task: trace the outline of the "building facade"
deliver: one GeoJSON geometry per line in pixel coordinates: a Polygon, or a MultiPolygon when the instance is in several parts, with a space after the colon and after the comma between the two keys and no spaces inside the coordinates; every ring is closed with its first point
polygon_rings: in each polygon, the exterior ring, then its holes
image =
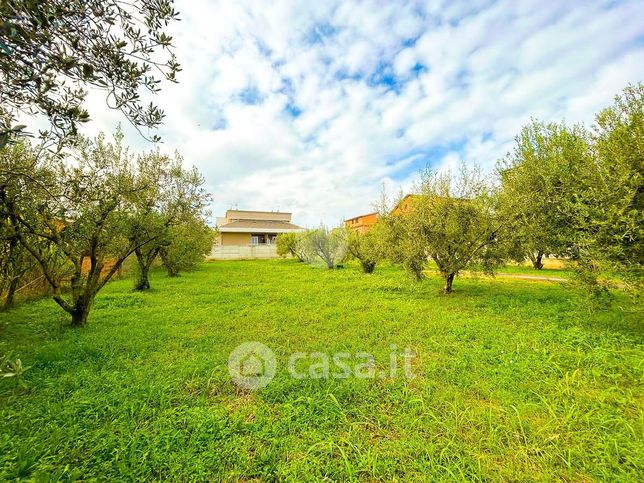
{"type": "Polygon", "coordinates": [[[284,233],[302,232],[303,228],[291,223],[291,213],[277,212],[236,210],[227,210],[225,217],[217,218],[217,227],[218,235],[210,257],[216,259],[269,258],[277,257],[275,243],[278,235],[284,233]]]}
{"type": "Polygon", "coordinates": [[[365,233],[377,222],[378,216],[376,212],[362,215],[349,219],[345,220],[345,227],[352,230],[362,233],[365,233]]]}
{"type": "MultiPolygon", "coordinates": [[[[362,233],[367,233],[378,220],[378,213],[374,212],[358,216],[345,220],[345,227],[352,230],[362,233]]],[[[421,195],[413,194],[408,194],[401,199],[392,209],[391,213],[395,215],[406,213],[412,210],[414,202],[421,197],[421,195]]]]}

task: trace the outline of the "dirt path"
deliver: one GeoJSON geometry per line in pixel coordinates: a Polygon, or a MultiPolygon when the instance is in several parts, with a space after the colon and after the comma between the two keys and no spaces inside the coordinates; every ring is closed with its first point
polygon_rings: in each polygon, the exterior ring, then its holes
{"type": "Polygon", "coordinates": [[[567,282],[570,281],[566,278],[551,276],[536,275],[522,274],[510,273],[498,272],[492,277],[487,277],[479,272],[480,273],[468,272],[466,271],[461,274],[469,278],[473,277],[476,278],[484,277],[485,278],[503,278],[521,280],[543,282],[567,282]]]}
{"type": "Polygon", "coordinates": [[[517,279],[526,280],[542,281],[555,282],[567,282],[568,280],[564,278],[558,277],[543,276],[533,275],[515,274],[509,273],[497,273],[495,277],[500,277],[517,279]]]}

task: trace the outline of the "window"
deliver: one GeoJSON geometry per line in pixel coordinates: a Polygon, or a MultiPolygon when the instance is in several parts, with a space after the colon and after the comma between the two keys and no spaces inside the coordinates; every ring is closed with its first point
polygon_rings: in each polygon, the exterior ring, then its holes
{"type": "Polygon", "coordinates": [[[265,244],[265,238],[264,234],[252,234],[251,237],[251,245],[265,244]]]}

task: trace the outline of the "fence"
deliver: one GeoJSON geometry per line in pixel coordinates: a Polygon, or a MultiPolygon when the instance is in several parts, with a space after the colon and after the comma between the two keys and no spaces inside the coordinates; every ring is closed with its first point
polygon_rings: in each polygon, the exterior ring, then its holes
{"type": "MultiPolygon", "coordinates": [[[[15,304],[35,299],[51,294],[52,291],[38,265],[34,265],[34,267],[20,278],[19,285],[15,293],[15,304]]],[[[111,280],[115,280],[129,274],[133,269],[132,265],[136,266],[136,261],[130,256],[124,263],[125,267],[122,265],[114,275],[111,280]]],[[[101,272],[101,277],[105,276],[114,264],[114,260],[107,260],[101,272]]],[[[63,291],[69,289],[70,274],[68,274],[60,280],[63,291]]],[[[4,304],[6,296],[6,286],[0,286],[0,307],[4,304]]],[[[85,257],[82,267],[83,273],[86,274],[89,269],[89,260],[85,257]]]]}
{"type": "Polygon", "coordinates": [[[218,260],[252,259],[262,259],[277,258],[276,245],[274,244],[261,244],[257,245],[236,246],[218,245],[214,245],[208,258],[218,260]]]}

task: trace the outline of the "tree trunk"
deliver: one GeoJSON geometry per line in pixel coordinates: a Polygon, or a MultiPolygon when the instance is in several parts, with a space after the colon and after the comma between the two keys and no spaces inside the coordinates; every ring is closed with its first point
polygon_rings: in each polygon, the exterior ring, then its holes
{"type": "Polygon", "coordinates": [[[77,300],[71,313],[72,318],[71,323],[72,327],[84,327],[87,323],[88,316],[90,312],[92,301],[82,297],[77,300]]]}
{"type": "Polygon", "coordinates": [[[150,289],[149,274],[149,268],[144,264],[139,264],[139,272],[137,281],[135,286],[135,290],[141,291],[150,289]]]}
{"type": "Polygon", "coordinates": [[[543,267],[542,258],[543,260],[544,253],[542,252],[538,252],[535,256],[531,258],[532,263],[535,270],[541,270],[543,267]]]}
{"type": "Polygon", "coordinates": [[[174,266],[170,265],[166,265],[166,267],[167,275],[170,277],[175,277],[179,276],[179,271],[174,266]]]}
{"type": "Polygon", "coordinates": [[[374,270],[376,265],[376,262],[370,261],[361,261],[362,268],[364,273],[369,273],[367,274],[373,273],[374,270]]]}
{"type": "Polygon", "coordinates": [[[15,298],[15,294],[18,286],[19,281],[19,277],[14,277],[11,281],[8,286],[6,297],[3,306],[3,310],[6,310],[10,308],[14,305],[15,298]]]}
{"type": "Polygon", "coordinates": [[[155,258],[157,253],[151,253],[146,257],[141,250],[136,249],[135,252],[138,264],[139,272],[137,281],[135,286],[135,290],[141,291],[150,289],[149,274],[149,270],[152,263],[155,258]]]}
{"type": "Polygon", "coordinates": [[[452,293],[452,286],[455,274],[451,273],[446,275],[445,276],[445,283],[443,291],[446,295],[452,293]]]}
{"type": "Polygon", "coordinates": [[[19,252],[19,241],[17,237],[13,236],[9,242],[8,265],[8,275],[12,278],[7,288],[7,292],[3,308],[5,310],[11,308],[14,304],[15,294],[21,277],[26,271],[24,269],[21,275],[16,275],[24,268],[19,266],[20,255],[19,252]]]}
{"type": "Polygon", "coordinates": [[[176,277],[179,275],[179,271],[176,265],[172,263],[168,257],[168,252],[164,249],[159,249],[159,255],[164,266],[165,266],[167,273],[168,277],[176,277]]]}

